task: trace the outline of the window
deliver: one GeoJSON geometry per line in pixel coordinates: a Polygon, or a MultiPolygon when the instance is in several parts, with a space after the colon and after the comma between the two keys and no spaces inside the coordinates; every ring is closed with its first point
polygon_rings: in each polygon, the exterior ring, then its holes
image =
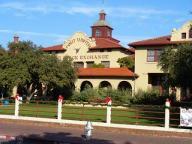
{"type": "Polygon", "coordinates": [[[110,66],[110,61],[101,61],[101,64],[103,64],[105,68],[109,68],[110,66]]]}
{"type": "Polygon", "coordinates": [[[107,36],[110,37],[111,35],[111,31],[109,29],[107,32],[107,36]]]}
{"type": "Polygon", "coordinates": [[[147,50],[147,61],[150,62],[154,62],[155,60],[155,51],[153,50],[147,50]]]}
{"type": "Polygon", "coordinates": [[[147,62],[157,62],[159,59],[159,57],[162,52],[162,50],[160,49],[151,49],[149,50],[148,48],[147,53],[147,62]]]}
{"type": "Polygon", "coordinates": [[[182,39],[186,39],[186,33],[181,33],[181,37],[182,39]]]}
{"type": "Polygon", "coordinates": [[[74,67],[77,68],[84,68],[84,63],[82,62],[74,62],[74,67]]]}
{"type": "Polygon", "coordinates": [[[94,62],[92,61],[88,62],[87,63],[87,68],[89,68],[93,67],[94,62]]]}
{"type": "Polygon", "coordinates": [[[190,28],[189,33],[189,38],[192,38],[192,28],[190,28]]]}
{"type": "Polygon", "coordinates": [[[101,31],[97,29],[96,30],[95,36],[98,37],[102,36],[101,35],[101,31]]]}

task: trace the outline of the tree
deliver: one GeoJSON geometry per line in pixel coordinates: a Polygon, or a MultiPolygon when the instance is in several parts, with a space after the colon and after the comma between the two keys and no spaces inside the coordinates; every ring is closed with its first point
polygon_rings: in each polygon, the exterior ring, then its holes
{"type": "Polygon", "coordinates": [[[164,50],[161,54],[160,57],[159,65],[164,72],[169,73],[169,81],[172,86],[185,87],[183,88],[191,87],[192,85],[192,44],[190,43],[186,43],[184,44],[180,44],[174,47],[169,47],[165,49],[164,50]]]}
{"type": "Polygon", "coordinates": [[[6,52],[4,48],[0,45],[0,56],[4,55],[6,52]]]}
{"type": "Polygon", "coordinates": [[[27,95],[26,96],[29,101],[36,93],[39,97],[44,98],[48,95],[50,91],[53,91],[57,87],[69,87],[73,84],[76,79],[76,74],[74,69],[72,66],[72,59],[68,57],[64,57],[64,59],[60,60],[54,55],[49,55],[44,53],[39,49],[42,47],[38,47],[29,41],[24,41],[17,43],[10,43],[9,46],[8,54],[0,57],[0,85],[2,85],[11,88],[15,91],[23,95],[27,95]]]}
{"type": "Polygon", "coordinates": [[[105,66],[104,65],[100,63],[96,64],[95,63],[91,66],[94,68],[104,68],[105,66]]]}
{"type": "Polygon", "coordinates": [[[126,67],[132,70],[134,70],[134,57],[130,56],[126,56],[128,57],[119,58],[117,61],[118,64],[119,62],[120,67],[126,67]]]}

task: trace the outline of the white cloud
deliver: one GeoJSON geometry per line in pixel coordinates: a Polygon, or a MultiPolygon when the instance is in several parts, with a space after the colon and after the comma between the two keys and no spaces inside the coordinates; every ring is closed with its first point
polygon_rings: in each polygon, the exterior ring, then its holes
{"type": "Polygon", "coordinates": [[[10,10],[16,10],[18,12],[41,12],[46,13],[48,9],[47,8],[45,5],[37,6],[39,5],[34,6],[32,5],[28,5],[24,3],[18,2],[10,2],[6,3],[2,3],[0,4],[0,8],[2,8],[10,10]]]}
{"type": "Polygon", "coordinates": [[[0,29],[0,32],[5,33],[12,33],[12,31],[7,29],[0,29]]]}
{"type": "Polygon", "coordinates": [[[18,34],[33,36],[49,37],[58,38],[65,38],[69,37],[66,35],[51,33],[41,33],[37,32],[23,31],[17,31],[5,29],[0,29],[0,33],[7,33],[12,34],[16,34],[20,35],[18,34]]]}
{"type": "MultiPolygon", "coordinates": [[[[60,4],[54,4],[46,3],[42,4],[36,3],[38,4],[33,4],[17,2],[10,2],[6,3],[1,3],[0,6],[1,9],[13,10],[19,13],[19,15],[23,15],[20,13],[29,13],[34,12],[46,14],[49,13],[54,13],[52,12],[58,13],[77,14],[91,15],[97,13],[102,8],[98,7],[82,6],[77,6],[67,7],[60,4]]],[[[122,17],[128,17],[132,16],[137,17],[144,18],[144,19],[151,15],[172,15],[179,14],[179,12],[170,10],[146,8],[130,7],[108,7],[104,8],[107,12],[111,14],[111,16],[122,17]]]]}
{"type": "Polygon", "coordinates": [[[117,17],[124,17],[122,18],[131,17],[137,17],[143,19],[147,19],[152,16],[161,15],[178,15],[179,13],[178,11],[168,10],[153,9],[149,8],[145,8],[129,7],[124,7],[116,8],[113,7],[105,9],[110,13],[110,15],[117,17]]]}
{"type": "Polygon", "coordinates": [[[73,8],[69,8],[66,12],[70,14],[81,13],[81,14],[90,15],[94,13],[99,13],[97,12],[101,9],[98,7],[71,7],[73,8]]]}

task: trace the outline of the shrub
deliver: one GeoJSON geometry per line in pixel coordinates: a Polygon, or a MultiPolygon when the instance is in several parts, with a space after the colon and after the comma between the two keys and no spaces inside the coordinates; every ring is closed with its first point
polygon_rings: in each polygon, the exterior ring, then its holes
{"type": "Polygon", "coordinates": [[[160,96],[159,90],[155,89],[150,89],[146,91],[140,90],[132,97],[131,91],[123,90],[125,91],[120,90],[108,89],[95,89],[89,88],[81,92],[79,92],[75,91],[69,100],[73,101],[82,102],[91,102],[102,103],[107,96],[109,96],[112,98],[113,104],[114,105],[119,105],[128,104],[126,105],[135,104],[156,105],[164,105],[165,103],[166,98],[169,98],[173,103],[174,99],[174,96],[170,96],[165,94],[161,95],[160,96]]]}
{"type": "Polygon", "coordinates": [[[88,89],[87,89],[81,92],[74,92],[71,98],[70,99],[70,100],[75,101],[92,102],[103,102],[104,99],[108,96],[110,96],[112,99],[113,103],[124,104],[124,103],[129,104],[130,104],[131,96],[131,92],[129,91],[125,91],[109,89],[94,89],[90,88],[88,89]]]}
{"type": "Polygon", "coordinates": [[[133,98],[132,97],[131,103],[136,104],[164,104],[166,99],[166,98],[170,98],[169,95],[163,94],[164,95],[160,95],[159,90],[153,89],[149,89],[148,91],[138,90],[138,91],[133,98]]]}

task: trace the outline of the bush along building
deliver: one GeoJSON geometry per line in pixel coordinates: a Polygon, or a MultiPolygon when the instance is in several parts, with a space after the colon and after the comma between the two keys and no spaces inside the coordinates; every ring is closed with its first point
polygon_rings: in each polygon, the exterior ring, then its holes
{"type": "Polygon", "coordinates": [[[102,10],[99,14],[99,20],[91,26],[92,34],[89,38],[85,33],[81,32],[77,32],[70,37],[69,39],[64,42],[64,44],[56,45],[48,47],[42,49],[43,51],[51,54],[55,54],[59,59],[63,59],[64,56],[69,56],[73,58],[74,67],[77,67],[77,72],[78,78],[75,84],[75,89],[81,91],[85,89],[86,87],[99,88],[125,89],[128,89],[134,92],[135,85],[134,81],[137,76],[129,69],[124,67],[120,67],[119,63],[117,62],[119,58],[125,57],[129,56],[134,55],[134,49],[129,49],[122,46],[117,39],[113,38],[112,34],[113,28],[107,23],[106,18],[106,13],[102,10]],[[100,67],[95,68],[95,65],[100,67]]]}
{"type": "MultiPolygon", "coordinates": [[[[129,46],[135,48],[135,73],[138,74],[138,78],[135,81],[135,90],[138,91],[139,89],[146,90],[150,88],[157,88],[161,91],[165,90],[164,89],[163,86],[166,81],[166,75],[167,74],[162,71],[160,66],[158,66],[159,57],[162,51],[163,50],[171,46],[173,48],[179,45],[188,43],[192,42],[192,21],[187,21],[181,28],[177,29],[174,28],[171,33],[171,35],[154,38],[135,42],[129,44],[129,46]]],[[[178,100],[186,99],[186,97],[191,98],[192,93],[191,89],[187,88],[177,87],[175,88],[176,94],[177,101],[178,100]]]]}

